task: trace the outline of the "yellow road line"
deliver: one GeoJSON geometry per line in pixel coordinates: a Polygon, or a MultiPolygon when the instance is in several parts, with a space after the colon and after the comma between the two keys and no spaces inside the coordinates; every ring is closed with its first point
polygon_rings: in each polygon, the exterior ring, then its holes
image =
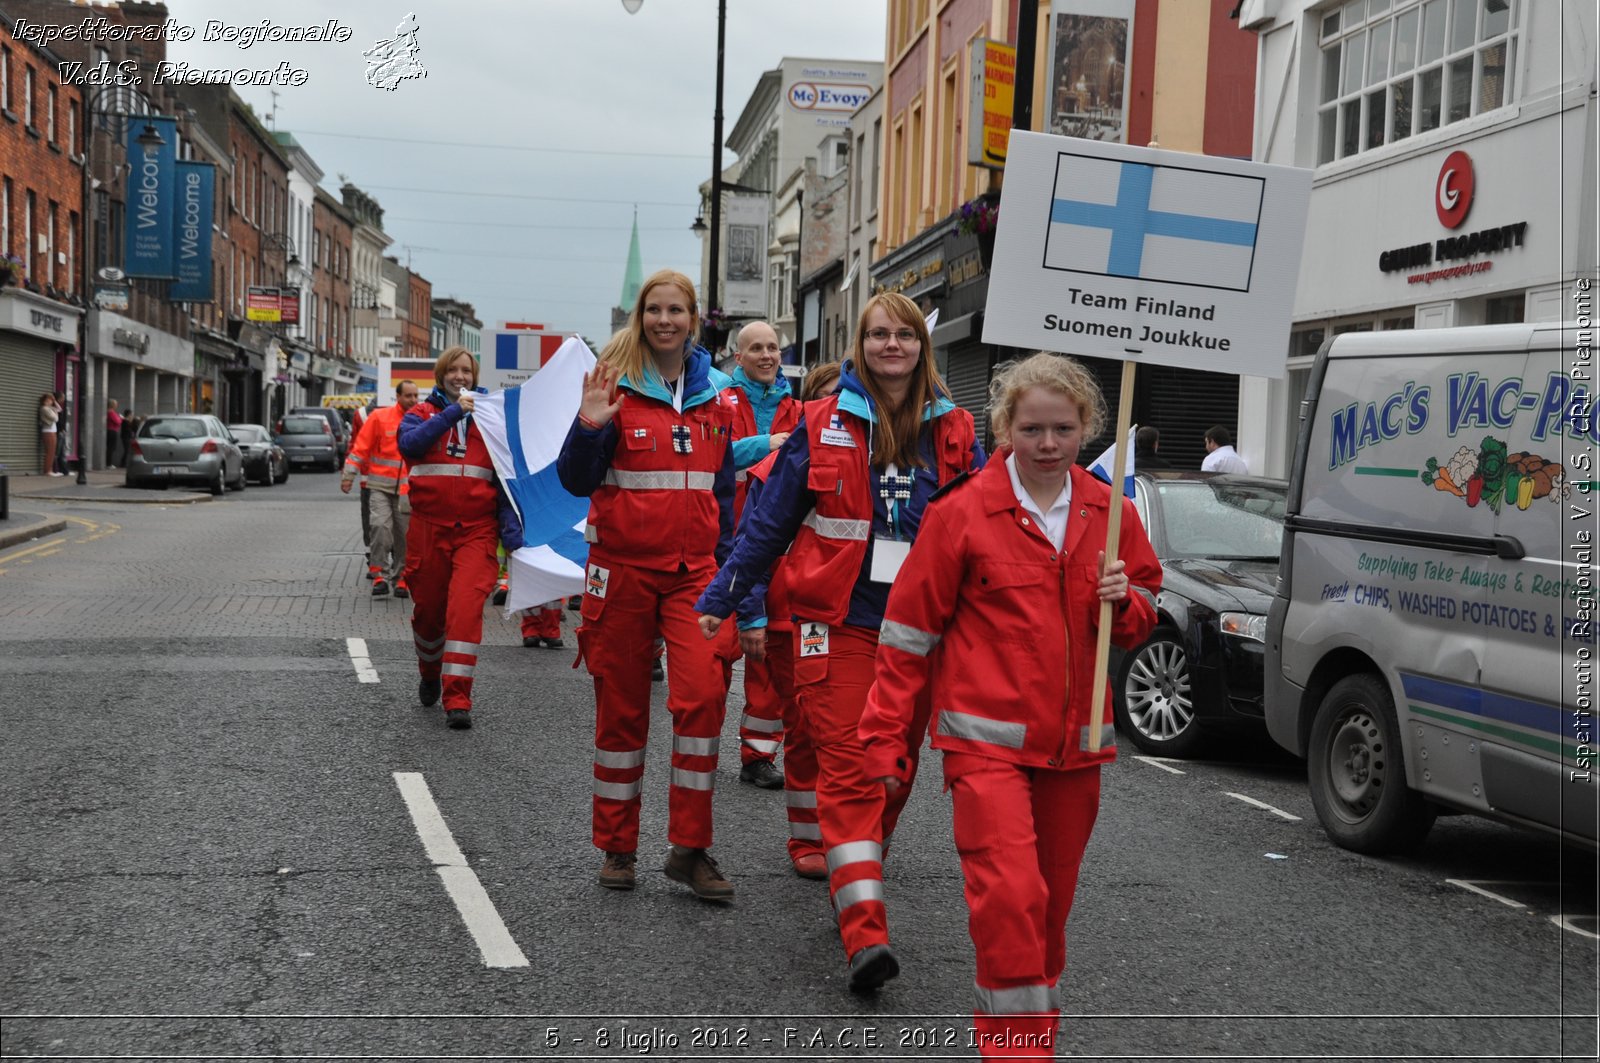
{"type": "MultiPolygon", "coordinates": [[[[49,556],[60,551],[66,544],[53,540],[46,540],[4,555],[0,560],[7,564],[19,561],[26,563],[49,556]]],[[[91,533],[87,538],[72,541],[79,543],[90,542],[114,533],[120,529],[120,525],[108,522],[97,522],[74,516],[66,516],[62,519],[81,525],[91,533]]],[[[0,575],[5,574],[6,569],[0,568],[0,575]]]]}

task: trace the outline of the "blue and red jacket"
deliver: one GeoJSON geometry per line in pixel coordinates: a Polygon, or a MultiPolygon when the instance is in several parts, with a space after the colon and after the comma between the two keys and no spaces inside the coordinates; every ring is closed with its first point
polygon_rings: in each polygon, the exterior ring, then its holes
{"type": "Polygon", "coordinates": [[[461,526],[493,522],[498,525],[501,542],[508,551],[522,547],[522,524],[493,469],[488,450],[475,424],[462,408],[436,387],[425,400],[417,403],[402,417],[396,441],[399,452],[408,461],[412,517],[436,524],[461,526]]]}
{"type": "MultiPolygon", "coordinates": [[[[878,417],[872,401],[849,361],[844,364],[837,394],[807,405],[800,425],[780,449],[757,506],[743,519],[733,551],[695,607],[699,612],[724,618],[739,610],[753,586],[762,581],[773,562],[794,544],[786,564],[796,615],[876,630],[881,626],[890,584],[870,581],[874,537],[914,540],[927,500],[956,473],[982,467],[987,456],[973,437],[971,415],[942,397],[923,412],[924,426],[917,445],[924,466],[910,470],[909,496],[896,502],[892,516],[883,492],[883,471],[870,466],[870,438],[878,417]],[[852,526],[866,520],[870,494],[870,532],[837,552],[846,563],[835,567],[825,584],[812,577],[815,560],[807,548],[819,522],[847,491],[849,505],[860,504],[860,521],[844,517],[852,526]],[[940,453],[955,439],[965,442],[961,454],[940,453]],[[824,489],[822,472],[833,481],[824,489]]],[[[741,626],[751,626],[754,616],[742,619],[741,626]]]]}

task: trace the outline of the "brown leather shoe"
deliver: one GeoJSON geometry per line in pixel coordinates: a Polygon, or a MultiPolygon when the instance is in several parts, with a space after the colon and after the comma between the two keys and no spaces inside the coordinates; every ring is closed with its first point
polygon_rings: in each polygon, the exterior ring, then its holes
{"type": "Polygon", "coordinates": [[[694,849],[681,852],[675,848],[669,855],[663,869],[664,873],[671,879],[688,885],[698,898],[714,901],[731,901],[734,894],[733,886],[721,873],[716,863],[704,849],[694,849]]]}
{"type": "Polygon", "coordinates": [[[617,890],[634,890],[636,882],[635,867],[636,856],[635,852],[613,852],[607,851],[598,878],[599,884],[605,888],[617,890]]]}

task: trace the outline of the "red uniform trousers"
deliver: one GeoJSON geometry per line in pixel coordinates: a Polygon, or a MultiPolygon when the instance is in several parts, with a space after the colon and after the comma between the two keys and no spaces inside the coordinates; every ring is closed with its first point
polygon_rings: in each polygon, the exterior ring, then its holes
{"type": "Polygon", "coordinates": [[[746,713],[750,712],[760,698],[763,712],[773,712],[780,721],[784,759],[784,786],[789,826],[788,852],[792,860],[823,853],[816,797],[817,759],[808,728],[804,725],[795,695],[794,678],[794,633],[791,625],[770,624],[766,631],[766,658],[761,662],[746,661],[746,713]]]}
{"type": "Polygon", "coordinates": [[[448,526],[413,515],[407,535],[405,581],[414,598],[412,624],[420,674],[423,679],[442,679],[443,709],[470,709],[473,680],[482,633],[484,603],[493,588],[498,570],[495,551],[500,537],[495,519],[448,526]]]}
{"type": "Polygon", "coordinates": [[[520,618],[521,634],[525,637],[561,639],[561,607],[559,602],[523,610],[520,618]]]}
{"type": "Polygon", "coordinates": [[[1041,1056],[1054,1059],[1054,1037],[1059,1015],[1057,984],[1066,963],[1064,931],[1076,888],[1081,861],[1097,815],[1101,780],[1099,764],[1067,771],[1031,768],[979,755],[945,751],[943,758],[945,780],[953,800],[954,836],[962,866],[971,935],[976,951],[976,1001],[974,1019],[983,1059],[1041,1056]]]}
{"type": "MultiPolygon", "coordinates": [[[[739,726],[741,766],[759,760],[773,761],[784,744],[785,733],[784,698],[775,687],[771,670],[774,657],[771,649],[773,631],[769,626],[767,659],[761,662],[745,661],[744,685],[745,703],[739,726]]],[[[792,670],[789,685],[792,699],[792,670]]],[[[729,666],[731,682],[731,660],[729,666]]]]}
{"type": "Polygon", "coordinates": [[[795,665],[795,689],[802,719],[815,751],[817,816],[829,873],[830,891],[847,957],[870,945],[887,944],[888,936],[882,879],[882,854],[909,794],[932,703],[924,699],[914,720],[907,784],[888,797],[882,784],[866,776],[858,727],[875,674],[878,631],[841,624],[831,625],[796,619],[799,647],[795,665]],[[826,634],[819,653],[817,638],[819,630],[826,634]]]}
{"type": "Polygon", "coordinates": [[[685,572],[662,572],[601,560],[590,554],[590,586],[583,598],[579,633],[580,654],[594,680],[597,704],[592,832],[593,845],[608,852],[637,851],[642,783],[650,713],[652,643],[660,633],[668,656],[668,709],[673,722],[668,839],[674,845],[704,849],[712,844],[712,799],[725,706],[722,672],[715,645],[702,637],[693,606],[716,571],[711,559],[685,572]],[[596,569],[608,573],[597,588],[596,569]]]}

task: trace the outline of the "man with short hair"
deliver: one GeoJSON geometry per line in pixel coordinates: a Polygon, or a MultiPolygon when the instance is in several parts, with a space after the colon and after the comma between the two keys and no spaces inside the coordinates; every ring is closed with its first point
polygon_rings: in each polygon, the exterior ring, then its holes
{"type": "Polygon", "coordinates": [[[1205,434],[1205,444],[1207,455],[1202,464],[1201,471],[1239,474],[1248,474],[1248,466],[1233,448],[1231,434],[1226,428],[1218,425],[1207,430],[1205,434]]]}
{"type": "Polygon", "coordinates": [[[403,577],[410,512],[405,462],[398,449],[397,436],[402,417],[418,402],[419,392],[415,383],[407,379],[396,386],[396,402],[368,417],[347,456],[340,487],[342,492],[349,493],[356,475],[363,475],[368,489],[370,532],[367,544],[373,579],[371,594],[375,597],[388,596],[392,588],[396,597],[410,597],[403,577]]]}
{"type": "Polygon", "coordinates": [[[1135,437],[1134,471],[1171,469],[1175,467],[1158,453],[1160,436],[1159,429],[1153,426],[1143,426],[1137,429],[1135,437]]]}
{"type": "MultiPolygon", "coordinates": [[[[735,523],[741,516],[746,493],[748,470],[783,445],[798,423],[801,411],[781,370],[781,348],[776,330],[765,321],[751,321],[737,333],[734,383],[722,392],[723,401],[734,407],[733,455],[736,472],[735,523]]],[[[767,662],[745,661],[745,708],[740,724],[741,781],[766,789],[783,789],[785,776],[774,764],[783,739],[782,700],[778,697],[767,662]]],[[[730,640],[724,660],[729,682],[733,663],[738,657],[738,644],[730,640]]],[[[765,615],[740,619],[740,629],[766,626],[765,615]]]]}

